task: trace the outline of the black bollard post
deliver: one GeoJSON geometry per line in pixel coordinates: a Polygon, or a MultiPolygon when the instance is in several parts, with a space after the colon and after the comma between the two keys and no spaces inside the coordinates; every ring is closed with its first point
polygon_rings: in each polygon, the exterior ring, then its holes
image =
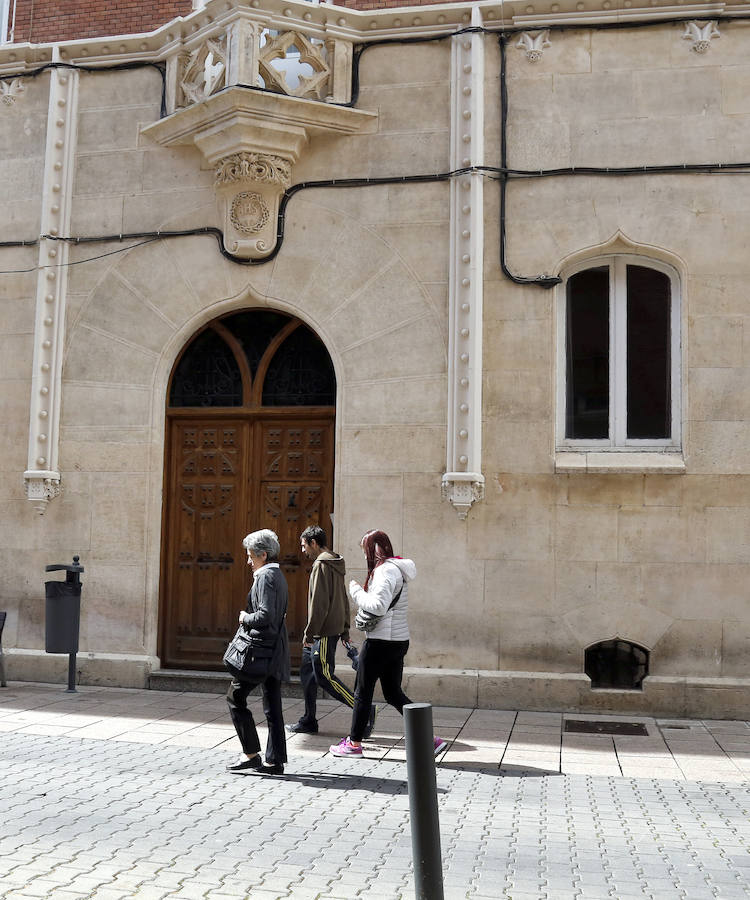
{"type": "Polygon", "coordinates": [[[407,758],[407,771],[416,900],[444,900],[439,824],[432,716],[432,706],[427,703],[411,703],[403,707],[407,758]]]}
{"type": "Polygon", "coordinates": [[[69,655],[68,670],[68,686],[66,692],[69,693],[77,693],[76,684],[76,653],[72,651],[69,655]]]}

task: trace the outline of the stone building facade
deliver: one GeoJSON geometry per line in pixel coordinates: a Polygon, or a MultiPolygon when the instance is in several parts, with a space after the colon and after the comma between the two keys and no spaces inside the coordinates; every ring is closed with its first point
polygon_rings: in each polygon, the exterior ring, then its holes
{"type": "Polygon", "coordinates": [[[326,523],[354,578],[363,574],[358,539],[368,528],[383,528],[420,570],[410,598],[409,693],[456,705],[626,711],[730,717],[750,715],[748,576],[750,572],[750,411],[747,229],[750,153],[746,12],[738,6],[681,4],[560,0],[551,4],[485,2],[366,10],[279,0],[211,0],[150,32],[0,45],[3,198],[0,243],[2,428],[0,540],[4,569],[0,606],[9,613],[3,640],[10,678],[63,680],[66,659],[44,654],[44,566],[79,555],[85,568],[79,670],[80,681],[142,687],[156,669],[215,670],[249,581],[240,541],[248,530],[269,525],[278,531],[293,596],[289,629],[299,637],[306,575],[296,538],[309,521],[326,523]]]}

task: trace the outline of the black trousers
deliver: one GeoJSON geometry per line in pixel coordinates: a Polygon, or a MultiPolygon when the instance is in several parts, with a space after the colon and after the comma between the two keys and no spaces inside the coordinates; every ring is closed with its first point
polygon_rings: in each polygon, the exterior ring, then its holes
{"type": "Polygon", "coordinates": [[[266,762],[270,764],[283,764],[287,762],[286,742],[281,699],[281,681],[269,675],[263,682],[232,680],[226,696],[230,711],[230,715],[245,754],[250,755],[260,752],[260,742],[252,713],[247,704],[248,695],[260,684],[262,689],[263,707],[268,727],[268,733],[265,757],[266,762]]]}
{"type": "Polygon", "coordinates": [[[411,702],[401,687],[404,659],[409,647],[409,641],[391,641],[367,638],[360,651],[355,692],[355,699],[350,732],[350,740],[358,742],[362,740],[370,712],[375,686],[379,679],[385,700],[403,715],[403,706],[411,702]]]}
{"type": "Polygon", "coordinates": [[[322,636],[314,641],[312,647],[303,647],[300,675],[305,701],[305,711],[300,721],[307,725],[313,726],[317,721],[316,712],[317,690],[318,686],[324,689],[330,696],[352,708],[354,704],[354,697],[351,691],[335,674],[335,660],[337,644],[340,636],[322,636]]]}

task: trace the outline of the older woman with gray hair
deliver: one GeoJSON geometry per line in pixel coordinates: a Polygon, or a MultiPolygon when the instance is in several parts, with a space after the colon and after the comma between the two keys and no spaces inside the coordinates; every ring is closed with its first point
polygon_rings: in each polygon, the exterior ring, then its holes
{"type": "Polygon", "coordinates": [[[273,651],[267,675],[260,680],[248,680],[234,677],[226,694],[231,717],[241,743],[243,752],[237,762],[227,767],[230,772],[262,772],[268,774],[282,774],[287,760],[285,732],[281,699],[281,682],[290,680],[289,646],[285,619],[288,602],[288,590],[287,583],[278,563],[280,547],[277,535],[268,528],[249,533],[243,541],[254,576],[252,587],[247,599],[246,610],[239,613],[239,621],[248,631],[252,638],[273,651]],[[260,757],[260,744],[253,716],[247,704],[248,695],[259,685],[262,689],[263,707],[268,725],[268,735],[264,766],[260,757]]]}

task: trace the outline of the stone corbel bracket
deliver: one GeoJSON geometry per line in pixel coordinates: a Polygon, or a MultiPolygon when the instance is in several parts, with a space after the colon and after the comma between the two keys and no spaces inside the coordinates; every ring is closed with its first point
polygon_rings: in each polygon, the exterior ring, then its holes
{"type": "MultiPolygon", "coordinates": [[[[468,172],[451,180],[450,208],[451,236],[449,290],[448,406],[446,474],[442,477],[442,495],[453,505],[461,519],[465,519],[472,504],[484,497],[484,478],[481,472],[482,406],[483,259],[484,242],[483,177],[477,172],[468,172]]],[[[476,33],[452,37],[451,165],[454,171],[484,164],[484,34],[476,33]]],[[[475,6],[473,24],[481,23],[479,11],[475,6]]]]}
{"type": "Polygon", "coordinates": [[[268,92],[253,91],[234,85],[144,128],[143,134],[164,146],[191,145],[196,147],[216,174],[215,185],[219,212],[224,224],[224,244],[227,251],[243,259],[262,259],[274,250],[277,238],[277,214],[280,198],[291,183],[292,169],[310,138],[316,135],[347,135],[374,130],[378,113],[334,105],[329,103],[268,92]]]}
{"type": "Polygon", "coordinates": [[[291,162],[281,157],[268,154],[241,152],[220,160],[216,167],[215,187],[224,213],[225,246],[233,254],[247,258],[255,255],[263,256],[273,249],[273,243],[264,239],[271,228],[275,228],[281,194],[291,185],[291,162]],[[229,235],[237,236],[235,240],[227,239],[229,235]]]}
{"type": "Polygon", "coordinates": [[[526,57],[529,62],[538,62],[541,58],[545,49],[551,46],[549,39],[549,31],[545,30],[539,33],[523,32],[520,37],[517,48],[524,50],[526,57]]]}
{"type": "Polygon", "coordinates": [[[8,81],[0,81],[0,99],[5,106],[11,106],[15,104],[17,98],[24,93],[25,87],[21,79],[17,78],[8,81]]]}
{"type": "MultiPolygon", "coordinates": [[[[49,501],[59,493],[61,477],[58,464],[62,366],[67,279],[68,244],[53,239],[69,232],[77,128],[78,72],[54,68],[50,73],[50,81],[41,220],[42,237],[39,248],[31,390],[29,439],[27,469],[24,473],[26,496],[39,513],[43,513],[49,501]]],[[[56,50],[52,61],[59,59],[56,50]]]]}

